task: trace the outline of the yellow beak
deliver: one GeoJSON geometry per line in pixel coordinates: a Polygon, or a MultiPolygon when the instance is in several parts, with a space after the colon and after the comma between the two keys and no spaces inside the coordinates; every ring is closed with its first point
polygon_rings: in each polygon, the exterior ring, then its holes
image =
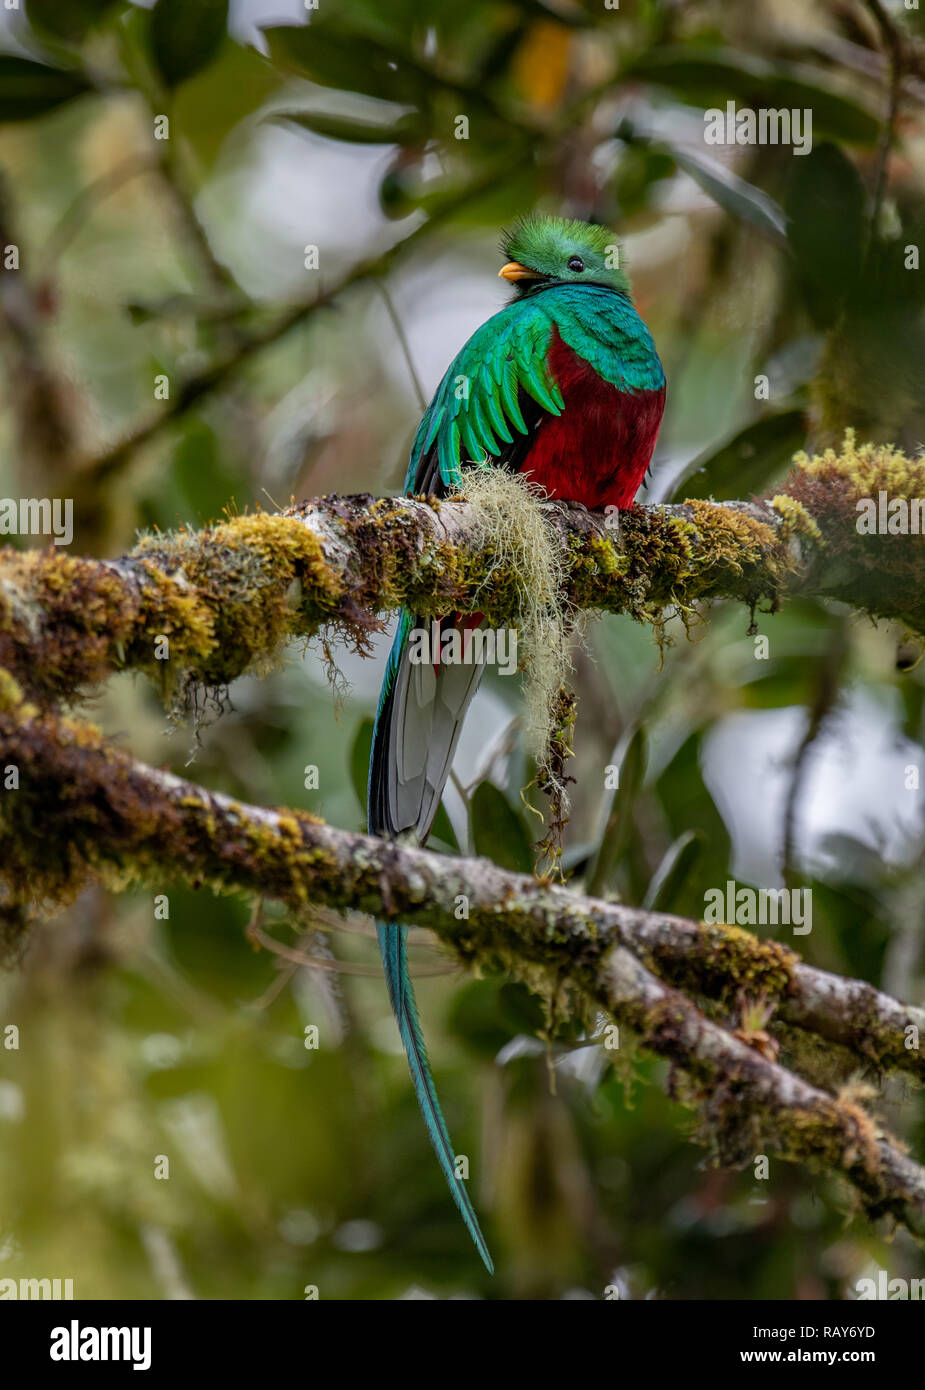
{"type": "Polygon", "coordinates": [[[541,273],[526,267],[517,261],[512,261],[503,266],[498,273],[500,277],[511,283],[526,279],[543,279],[541,273]]]}

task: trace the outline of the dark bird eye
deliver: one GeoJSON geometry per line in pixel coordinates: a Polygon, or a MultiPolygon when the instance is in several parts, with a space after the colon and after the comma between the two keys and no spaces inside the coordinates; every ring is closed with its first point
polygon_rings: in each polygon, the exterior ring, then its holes
{"type": "Polygon", "coordinates": [[[568,269],[574,272],[580,272],[584,270],[584,262],[579,256],[572,256],[568,262],[568,269]]]}

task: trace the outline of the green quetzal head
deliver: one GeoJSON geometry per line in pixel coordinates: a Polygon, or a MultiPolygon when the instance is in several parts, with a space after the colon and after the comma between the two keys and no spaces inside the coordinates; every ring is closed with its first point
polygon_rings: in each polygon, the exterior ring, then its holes
{"type": "Polygon", "coordinates": [[[604,286],[625,295],[629,295],[629,282],[622,266],[622,251],[613,232],[604,226],[550,216],[532,215],[521,220],[511,233],[505,235],[501,249],[509,261],[498,274],[512,284],[520,295],[529,295],[551,285],[588,283],[604,286]]]}

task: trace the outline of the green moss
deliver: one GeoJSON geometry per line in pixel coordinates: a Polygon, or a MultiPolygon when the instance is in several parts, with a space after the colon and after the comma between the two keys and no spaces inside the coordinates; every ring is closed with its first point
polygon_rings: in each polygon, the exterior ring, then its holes
{"type": "MultiPolygon", "coordinates": [[[[881,490],[890,498],[925,499],[925,458],[911,459],[891,445],[857,444],[854,431],[849,428],[838,451],[830,448],[818,455],[797,454],[782,493],[790,510],[797,503],[811,520],[824,546],[825,564],[811,570],[812,591],[819,595],[839,598],[856,603],[861,594],[865,611],[903,621],[914,633],[925,633],[925,586],[922,582],[920,546],[898,544],[893,536],[858,532],[858,503],[871,499],[876,503],[881,490]]],[[[781,510],[780,494],[773,499],[773,505],[781,510]]]]}
{"type": "MultiPolygon", "coordinates": [[[[731,1006],[739,994],[754,997],[761,995],[771,1000],[780,999],[788,993],[799,956],[778,942],[760,940],[750,933],[734,925],[700,923],[691,950],[691,964],[684,969],[684,983],[690,987],[696,978],[696,988],[731,1006]]],[[[668,963],[655,952],[652,959],[657,961],[660,974],[668,963]]]]}
{"type": "Polygon", "coordinates": [[[796,537],[801,537],[820,542],[822,535],[819,527],[804,505],[794,498],[785,494],[778,494],[770,499],[770,506],[779,513],[783,520],[777,534],[783,541],[796,537]]]}
{"type": "Polygon", "coordinates": [[[23,704],[24,697],[22,688],[9,672],[0,667],[0,712],[11,712],[23,704]]]}

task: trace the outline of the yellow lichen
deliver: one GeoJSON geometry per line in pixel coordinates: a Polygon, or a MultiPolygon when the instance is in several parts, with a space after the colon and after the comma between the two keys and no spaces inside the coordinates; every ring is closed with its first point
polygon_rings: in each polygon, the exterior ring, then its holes
{"type": "Polygon", "coordinates": [[[857,443],[854,429],[846,428],[840,451],[828,448],[820,455],[796,454],[793,459],[794,467],[809,477],[824,477],[834,472],[849,485],[858,497],[873,495],[882,489],[892,494],[908,497],[925,497],[925,456],[912,460],[892,444],[857,443]]]}
{"type": "Polygon", "coordinates": [[[769,504],[782,518],[782,523],[779,527],[777,533],[782,540],[789,540],[796,536],[802,536],[817,541],[822,541],[822,534],[817,523],[804,506],[796,499],[786,494],[778,494],[771,499],[769,504]]]}

